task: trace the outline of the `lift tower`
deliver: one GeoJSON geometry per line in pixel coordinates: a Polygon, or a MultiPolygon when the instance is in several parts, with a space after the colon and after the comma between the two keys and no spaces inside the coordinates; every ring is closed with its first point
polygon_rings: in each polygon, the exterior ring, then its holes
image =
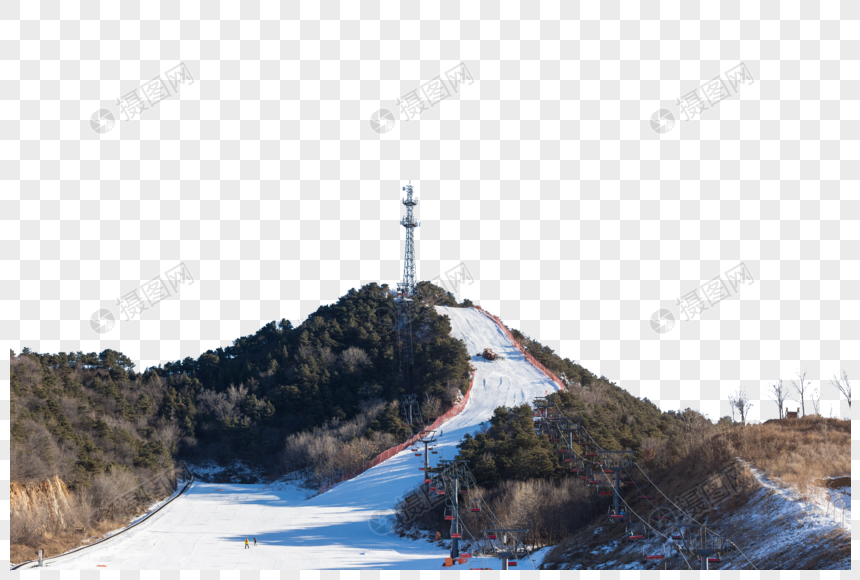
{"type": "Polygon", "coordinates": [[[404,296],[413,296],[416,284],[415,276],[414,245],[414,228],[419,227],[420,223],[415,220],[413,216],[413,207],[417,205],[417,201],[413,200],[413,189],[410,181],[408,185],[401,188],[407,193],[406,198],[402,200],[403,205],[407,207],[407,215],[401,219],[401,224],[406,230],[406,239],[403,281],[398,284],[398,294],[404,296]]]}
{"type": "MultiPolygon", "coordinates": [[[[429,462],[429,454],[431,449],[430,445],[436,443],[435,434],[435,430],[428,431],[422,431],[423,434],[425,434],[424,439],[418,442],[423,443],[425,448],[423,453],[425,478],[430,476],[426,475],[430,467],[429,462]]],[[[426,479],[425,479],[425,483],[429,483],[426,479]]]]}
{"type": "Polygon", "coordinates": [[[404,420],[413,430],[413,432],[424,429],[424,423],[419,406],[417,395],[413,394],[407,394],[402,396],[402,412],[404,420]]]}

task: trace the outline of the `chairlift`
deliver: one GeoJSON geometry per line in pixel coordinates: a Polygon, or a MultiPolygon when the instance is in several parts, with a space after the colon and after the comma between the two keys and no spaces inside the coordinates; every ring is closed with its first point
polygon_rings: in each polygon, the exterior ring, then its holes
{"type": "Polygon", "coordinates": [[[431,451],[432,454],[438,454],[438,451],[431,451]]]}
{"type": "Polygon", "coordinates": [[[626,528],[626,534],[629,541],[632,541],[644,539],[644,530],[642,524],[629,524],[626,528]]]}
{"type": "Polygon", "coordinates": [[[621,507],[621,513],[616,513],[614,506],[609,506],[608,511],[608,515],[610,523],[615,523],[622,522],[622,524],[627,516],[625,512],[624,507],[621,507]]]}
{"type": "Polygon", "coordinates": [[[426,484],[431,483],[432,480],[430,479],[425,479],[424,482],[426,484]]]}
{"type": "Polygon", "coordinates": [[[445,520],[449,520],[451,521],[455,519],[453,508],[450,506],[446,506],[445,509],[444,514],[445,520]]]}
{"type": "Polygon", "coordinates": [[[491,540],[496,540],[497,538],[496,534],[492,533],[491,533],[487,535],[487,538],[491,540]]]}
{"type": "Polygon", "coordinates": [[[462,538],[462,534],[460,533],[452,533],[451,536],[452,539],[458,539],[462,538]]]}

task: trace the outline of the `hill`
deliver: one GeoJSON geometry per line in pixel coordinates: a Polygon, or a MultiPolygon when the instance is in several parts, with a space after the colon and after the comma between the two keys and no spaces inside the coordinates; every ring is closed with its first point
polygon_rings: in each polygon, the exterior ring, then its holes
{"type": "MultiPolygon", "coordinates": [[[[683,508],[688,517],[709,525],[730,525],[726,536],[735,544],[711,568],[730,569],[850,569],[850,490],[844,476],[850,473],[850,421],[809,416],[795,420],[769,421],[763,424],[729,427],[712,432],[683,459],[658,471],[654,476],[655,485],[666,497],[656,492],[651,502],[627,495],[633,514],[628,523],[653,522],[650,518],[656,507],[683,508]],[[837,491],[831,482],[840,482],[843,487],[837,491]]],[[[545,569],[687,569],[700,566],[689,553],[685,561],[672,546],[681,542],[664,542],[645,530],[645,538],[629,541],[627,525],[612,525],[604,515],[594,519],[557,546],[544,560],[545,569]],[[669,557],[662,561],[646,561],[644,555],[664,554],[669,557]]]]}
{"type": "Polygon", "coordinates": [[[110,499],[94,490],[111,487],[131,497],[113,515],[129,514],[169,492],[167,486],[150,482],[156,474],[173,470],[174,459],[227,465],[239,462],[275,477],[289,470],[307,470],[313,484],[354,468],[383,450],[411,436],[412,430],[401,418],[399,399],[404,392],[416,393],[428,421],[445,412],[468,386],[469,356],[462,342],[452,337],[449,319],[436,313],[435,304],[457,307],[452,295],[424,281],[412,302],[395,304],[394,293],[385,285],[369,284],[320,309],[295,329],[289,321],[271,322],[252,335],[236,339],[232,345],[135,373],[133,362],[121,352],[39,354],[26,349],[11,358],[11,481],[25,491],[55,479],[68,496],[63,513],[42,517],[38,501],[51,503],[50,497],[34,493],[40,500],[13,504],[13,543],[29,554],[45,534],[68,534],[72,546],[82,538],[83,531],[105,516],[103,503],[110,499]]]}

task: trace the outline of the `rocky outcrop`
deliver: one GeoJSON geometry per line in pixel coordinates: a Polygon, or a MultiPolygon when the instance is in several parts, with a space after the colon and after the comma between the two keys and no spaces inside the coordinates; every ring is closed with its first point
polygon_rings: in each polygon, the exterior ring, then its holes
{"type": "Polygon", "coordinates": [[[47,508],[54,523],[62,529],[66,528],[67,523],[63,515],[69,512],[69,501],[70,493],[66,485],[57,475],[50,479],[37,484],[20,484],[13,482],[10,487],[10,509],[13,519],[17,513],[47,508]]]}

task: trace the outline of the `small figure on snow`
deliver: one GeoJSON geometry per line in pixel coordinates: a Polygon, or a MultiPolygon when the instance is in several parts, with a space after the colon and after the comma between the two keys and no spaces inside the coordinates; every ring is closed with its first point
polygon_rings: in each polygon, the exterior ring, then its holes
{"type": "Polygon", "coordinates": [[[245,549],[249,549],[249,541],[246,537],[244,544],[245,544],[245,549]]]}
{"type": "Polygon", "coordinates": [[[256,538],[253,538],[255,548],[257,546],[257,542],[256,538]]]}

